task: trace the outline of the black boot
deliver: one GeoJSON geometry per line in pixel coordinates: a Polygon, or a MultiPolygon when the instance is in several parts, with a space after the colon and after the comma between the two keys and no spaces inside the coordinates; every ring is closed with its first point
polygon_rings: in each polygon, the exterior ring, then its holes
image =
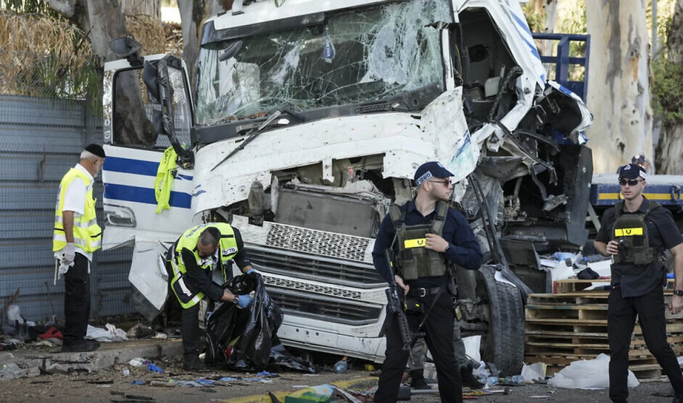
{"type": "Polygon", "coordinates": [[[410,371],[411,379],[411,388],[414,389],[431,389],[431,388],[426,382],[424,378],[423,369],[420,369],[416,370],[410,371]]]}
{"type": "Polygon", "coordinates": [[[191,356],[185,355],[183,358],[183,370],[189,372],[208,372],[209,370],[203,361],[196,356],[191,356]]]}
{"type": "Polygon", "coordinates": [[[474,390],[482,389],[485,385],[478,380],[472,373],[472,365],[468,363],[468,365],[460,367],[460,371],[462,384],[463,387],[468,387],[474,390]]]}

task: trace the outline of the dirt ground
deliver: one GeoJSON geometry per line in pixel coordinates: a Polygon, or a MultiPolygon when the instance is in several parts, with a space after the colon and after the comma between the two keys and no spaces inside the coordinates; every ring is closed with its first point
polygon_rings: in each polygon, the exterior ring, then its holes
{"type": "MultiPolygon", "coordinates": [[[[191,374],[183,372],[177,361],[163,361],[155,363],[164,369],[165,373],[154,373],[141,369],[119,364],[110,369],[89,374],[81,373],[50,375],[0,382],[0,402],[62,403],[81,402],[161,402],[175,403],[228,402],[241,397],[266,394],[270,392],[295,390],[303,385],[311,386],[328,383],[364,379],[371,375],[369,371],[352,370],[340,375],[327,370],[315,375],[292,372],[281,373],[278,377],[270,378],[267,383],[254,380],[216,381],[213,386],[197,387],[167,386],[170,379],[179,380],[217,379],[224,377],[256,378],[255,374],[228,372],[218,372],[203,374],[191,374]],[[130,371],[129,375],[124,375],[124,367],[130,371]],[[130,384],[141,381],[142,385],[130,384]]],[[[495,403],[523,403],[547,401],[565,403],[576,403],[609,402],[607,390],[577,390],[553,388],[543,384],[510,387],[507,395],[500,393],[475,397],[472,401],[495,403]]],[[[653,396],[655,392],[666,393],[670,391],[669,383],[662,382],[648,382],[631,390],[630,401],[642,403],[669,403],[673,398],[653,396]]],[[[411,401],[429,403],[440,401],[438,394],[413,395],[411,401]]],[[[372,393],[368,388],[360,392],[372,393]]]]}

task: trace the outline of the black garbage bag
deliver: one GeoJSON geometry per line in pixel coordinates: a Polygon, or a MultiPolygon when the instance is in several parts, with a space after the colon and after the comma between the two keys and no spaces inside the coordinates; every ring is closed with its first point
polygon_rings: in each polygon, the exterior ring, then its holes
{"type": "Polygon", "coordinates": [[[250,275],[239,275],[227,283],[225,287],[233,294],[240,295],[254,293],[254,300],[251,306],[246,309],[240,309],[237,305],[230,303],[217,303],[212,313],[208,316],[206,326],[206,341],[207,349],[205,359],[207,364],[224,365],[234,370],[247,371],[261,371],[273,363],[301,371],[316,372],[311,366],[300,362],[289,354],[280,343],[277,337],[277,331],[282,323],[283,313],[279,306],[271,299],[266,290],[260,274],[254,273],[250,275]]]}

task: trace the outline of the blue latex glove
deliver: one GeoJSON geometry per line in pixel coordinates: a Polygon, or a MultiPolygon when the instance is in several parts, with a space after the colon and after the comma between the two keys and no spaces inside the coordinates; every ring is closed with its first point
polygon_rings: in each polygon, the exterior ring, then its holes
{"type": "Polygon", "coordinates": [[[248,275],[253,274],[251,273],[256,273],[254,268],[249,269],[246,273],[248,275]]]}
{"type": "Polygon", "coordinates": [[[238,302],[238,306],[242,308],[247,308],[253,302],[253,298],[249,295],[247,294],[243,294],[245,295],[239,295],[238,302]]]}
{"type": "Polygon", "coordinates": [[[159,367],[154,364],[149,364],[147,368],[150,371],[158,373],[163,373],[163,370],[159,367]]]}

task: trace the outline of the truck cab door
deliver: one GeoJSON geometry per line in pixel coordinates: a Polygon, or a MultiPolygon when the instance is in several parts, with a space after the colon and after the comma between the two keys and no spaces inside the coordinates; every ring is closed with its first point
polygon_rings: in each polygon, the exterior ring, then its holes
{"type": "Polygon", "coordinates": [[[110,62],[105,65],[103,104],[104,116],[104,148],[107,156],[102,173],[104,188],[104,215],[103,250],[126,246],[134,246],[133,260],[129,279],[142,296],[156,309],[161,309],[166,298],[167,273],[159,256],[192,224],[193,168],[191,149],[192,140],[193,110],[188,78],[182,61],[172,56],[154,55],[110,62]],[[167,151],[171,146],[179,157],[174,169],[162,169],[173,166],[165,162],[173,153],[167,151]],[[167,208],[161,208],[165,199],[159,189],[168,189],[167,208]],[[155,186],[158,174],[163,180],[155,186]]]}

